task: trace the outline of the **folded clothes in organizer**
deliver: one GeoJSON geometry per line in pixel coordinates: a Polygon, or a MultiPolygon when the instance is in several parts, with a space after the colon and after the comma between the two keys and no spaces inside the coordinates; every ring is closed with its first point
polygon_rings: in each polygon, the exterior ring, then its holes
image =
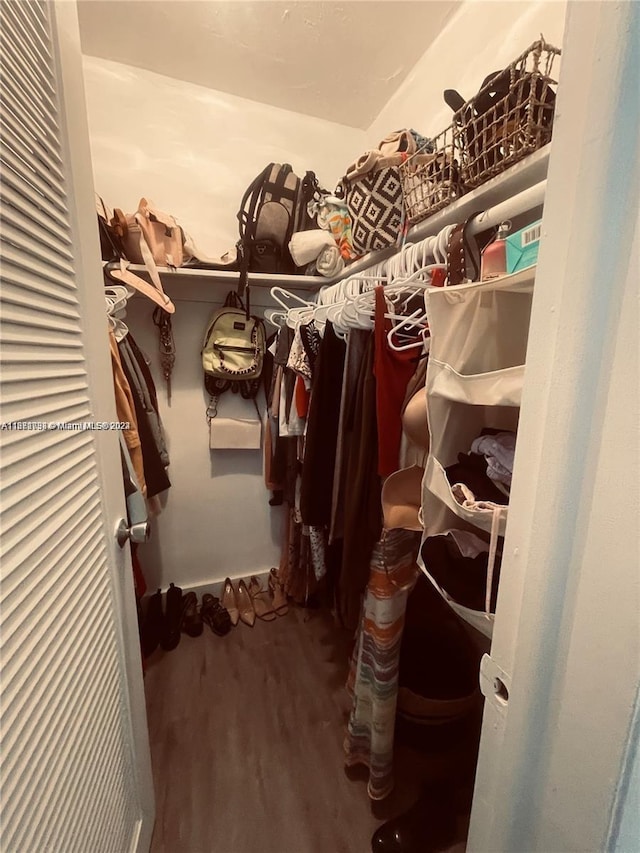
{"type": "Polygon", "coordinates": [[[512,478],[516,438],[516,434],[510,430],[492,435],[483,435],[473,441],[471,448],[472,453],[481,454],[486,458],[487,468],[487,475],[491,480],[501,483],[510,488],[512,478]]]}
{"type": "Polygon", "coordinates": [[[335,247],[336,245],[332,235],[326,231],[319,228],[317,229],[299,232],[293,234],[289,243],[289,250],[296,266],[304,266],[316,260],[324,249],[331,246],[335,247]]]}
{"type": "Polygon", "coordinates": [[[459,503],[469,506],[473,502],[488,502],[500,505],[506,505],[509,501],[505,495],[489,477],[487,473],[487,464],[484,456],[474,453],[467,454],[458,453],[458,463],[446,467],[445,471],[455,497],[459,503]]]}
{"type": "MultiPolygon", "coordinates": [[[[473,610],[484,611],[485,605],[489,543],[470,532],[459,530],[449,530],[442,534],[429,537],[422,544],[421,555],[426,569],[439,586],[443,590],[457,603],[473,610]]],[[[495,564],[492,579],[490,612],[495,612],[504,541],[501,536],[498,540],[495,564]]]]}

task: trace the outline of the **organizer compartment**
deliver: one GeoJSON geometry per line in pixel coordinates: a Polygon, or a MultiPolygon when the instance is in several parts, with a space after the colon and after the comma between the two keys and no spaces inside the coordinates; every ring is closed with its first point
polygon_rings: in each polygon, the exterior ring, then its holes
{"type": "Polygon", "coordinates": [[[524,375],[524,365],[473,375],[465,375],[457,372],[449,365],[432,358],[430,362],[431,376],[430,393],[449,400],[474,405],[495,405],[516,407],[520,405],[524,375]]]}
{"type": "Polygon", "coordinates": [[[467,376],[483,374],[520,366],[525,364],[532,299],[533,283],[535,272],[531,270],[491,281],[430,290],[425,294],[431,334],[430,357],[440,363],[446,363],[458,373],[467,376]]]}

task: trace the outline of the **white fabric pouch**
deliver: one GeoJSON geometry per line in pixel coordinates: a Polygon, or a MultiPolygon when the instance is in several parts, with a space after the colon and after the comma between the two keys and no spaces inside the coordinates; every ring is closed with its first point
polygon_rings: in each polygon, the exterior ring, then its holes
{"type": "Polygon", "coordinates": [[[210,420],[210,450],[261,450],[262,423],[258,420],[234,418],[215,417],[210,420]]]}

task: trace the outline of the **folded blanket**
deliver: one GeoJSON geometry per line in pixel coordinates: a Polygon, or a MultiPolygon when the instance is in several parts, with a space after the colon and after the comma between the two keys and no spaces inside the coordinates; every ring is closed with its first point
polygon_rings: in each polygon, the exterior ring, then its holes
{"type": "Polygon", "coordinates": [[[334,244],[323,249],[317,259],[316,264],[317,271],[322,275],[326,277],[335,277],[341,273],[345,265],[338,246],[334,244]]]}
{"type": "Polygon", "coordinates": [[[340,254],[345,261],[354,259],[358,256],[352,246],[352,224],[348,209],[344,200],[331,196],[327,196],[320,202],[308,206],[309,214],[316,217],[317,224],[320,228],[330,232],[339,248],[340,254]]]}
{"type": "Polygon", "coordinates": [[[332,236],[328,232],[321,229],[312,230],[294,233],[289,244],[289,250],[296,266],[304,266],[313,261],[317,258],[324,248],[331,246],[335,246],[335,242],[332,236]]]}

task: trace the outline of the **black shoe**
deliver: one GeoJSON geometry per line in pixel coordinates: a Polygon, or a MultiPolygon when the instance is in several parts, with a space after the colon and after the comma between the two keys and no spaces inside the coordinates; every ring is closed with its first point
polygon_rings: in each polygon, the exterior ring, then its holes
{"type": "Polygon", "coordinates": [[[375,853],[434,853],[445,850],[454,843],[456,834],[456,811],[449,799],[436,791],[431,790],[420,798],[408,811],[398,817],[387,822],[377,829],[371,840],[371,850],[375,853]]]}
{"type": "Polygon", "coordinates": [[[171,583],[166,595],[166,605],[161,640],[161,646],[166,652],[175,649],[180,642],[182,618],[183,614],[183,602],[182,589],[171,583]]]}
{"type": "Polygon", "coordinates": [[[202,600],[201,614],[203,623],[204,621],[216,635],[222,636],[228,633],[231,629],[232,625],[230,615],[227,609],[222,606],[218,598],[210,594],[204,594],[202,600]]]}
{"type": "Polygon", "coordinates": [[[142,649],[144,657],[150,656],[158,646],[160,641],[163,624],[162,595],[161,590],[159,590],[150,597],[147,603],[146,612],[142,625],[141,636],[142,649]]]}
{"type": "Polygon", "coordinates": [[[181,630],[193,638],[201,635],[203,631],[203,622],[198,607],[196,592],[190,591],[183,598],[183,613],[181,625],[181,630]]]}

